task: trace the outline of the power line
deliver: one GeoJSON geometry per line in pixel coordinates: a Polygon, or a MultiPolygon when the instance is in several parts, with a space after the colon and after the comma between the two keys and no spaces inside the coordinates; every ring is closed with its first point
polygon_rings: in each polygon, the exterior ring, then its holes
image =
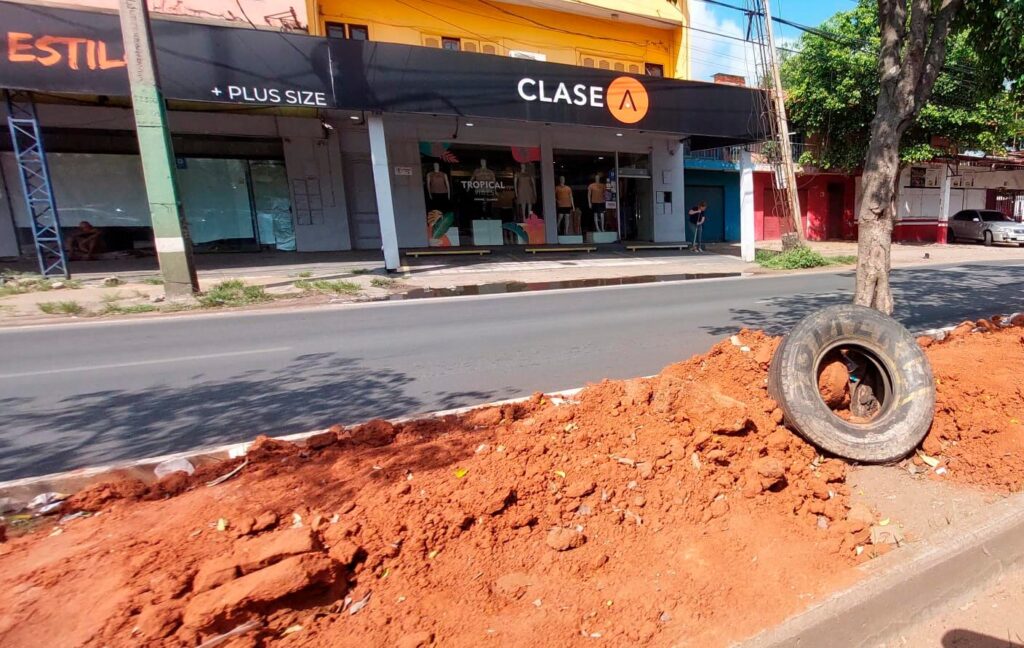
{"type": "MultiPolygon", "coordinates": [[[[772,22],[779,23],[839,44],[854,47],[859,50],[868,50],[868,53],[876,53],[875,49],[869,41],[858,39],[853,39],[816,27],[809,26],[776,16],[772,16],[772,22]]],[[[757,11],[718,0],[698,0],[703,3],[730,9],[742,13],[749,18],[753,16],[763,17],[763,14],[757,11]]],[[[972,68],[951,63],[946,63],[943,69],[956,70],[966,74],[976,75],[978,71],[972,68]]]]}

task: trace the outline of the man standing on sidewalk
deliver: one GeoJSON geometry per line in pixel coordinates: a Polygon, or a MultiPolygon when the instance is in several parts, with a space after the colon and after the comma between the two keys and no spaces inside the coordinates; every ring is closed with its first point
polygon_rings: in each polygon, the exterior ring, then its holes
{"type": "Polygon", "coordinates": [[[705,214],[707,207],[706,201],[702,201],[697,205],[689,210],[689,218],[695,229],[693,248],[695,252],[704,252],[704,245],[702,235],[702,228],[707,216],[705,214]]]}

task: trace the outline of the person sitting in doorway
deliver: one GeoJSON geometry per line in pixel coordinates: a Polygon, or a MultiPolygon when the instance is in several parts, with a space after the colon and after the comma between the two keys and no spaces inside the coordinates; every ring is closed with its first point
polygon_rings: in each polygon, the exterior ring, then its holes
{"type": "Polygon", "coordinates": [[[81,221],[76,229],[67,240],[67,249],[70,259],[75,260],[92,260],[98,251],[102,238],[102,230],[93,226],[89,221],[81,221]]]}

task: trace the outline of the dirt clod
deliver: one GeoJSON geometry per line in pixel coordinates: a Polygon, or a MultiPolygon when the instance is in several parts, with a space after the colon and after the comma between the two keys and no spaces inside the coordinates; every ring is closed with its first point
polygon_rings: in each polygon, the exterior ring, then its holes
{"type": "Polygon", "coordinates": [[[845,365],[840,361],[834,361],[823,367],[818,377],[819,391],[824,401],[830,408],[837,409],[849,403],[849,373],[845,365]]]}
{"type": "Polygon", "coordinates": [[[585,541],[585,537],[583,533],[573,528],[557,527],[550,530],[546,537],[545,542],[551,548],[557,551],[565,551],[577,548],[583,545],[585,541]]]}

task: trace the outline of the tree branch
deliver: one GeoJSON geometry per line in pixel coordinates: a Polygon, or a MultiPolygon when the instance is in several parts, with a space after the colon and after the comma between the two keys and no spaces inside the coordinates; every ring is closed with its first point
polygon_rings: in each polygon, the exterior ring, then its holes
{"type": "Polygon", "coordinates": [[[924,66],[925,52],[928,45],[928,32],[932,19],[932,0],[910,0],[911,8],[908,35],[906,39],[899,78],[896,89],[896,103],[898,113],[904,121],[914,114],[915,95],[924,66]]]}
{"type": "Polygon", "coordinates": [[[946,57],[947,41],[953,19],[963,4],[963,0],[944,0],[935,18],[928,47],[924,59],[924,64],[917,81],[912,111],[915,115],[923,106],[929,96],[938,77],[946,57]]]}
{"type": "Polygon", "coordinates": [[[905,0],[878,0],[878,10],[880,37],[881,41],[879,55],[879,71],[881,88],[892,100],[900,74],[901,67],[900,54],[905,33],[906,13],[905,0]]]}

